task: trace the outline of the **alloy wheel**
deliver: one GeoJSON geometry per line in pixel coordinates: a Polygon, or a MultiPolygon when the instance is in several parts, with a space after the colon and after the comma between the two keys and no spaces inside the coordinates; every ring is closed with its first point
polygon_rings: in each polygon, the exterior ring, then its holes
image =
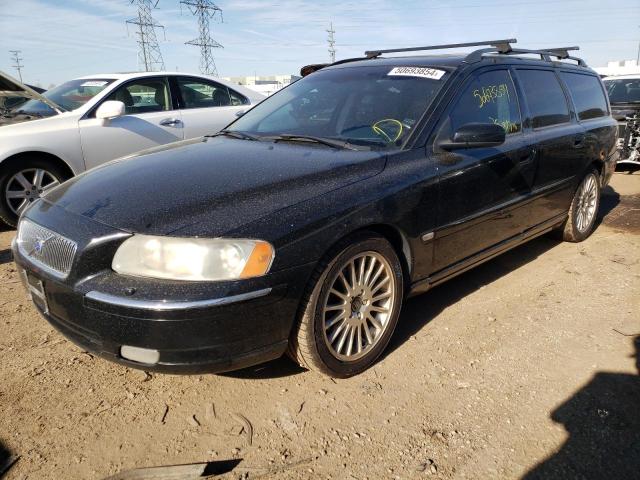
{"type": "Polygon", "coordinates": [[[595,217],[597,206],[597,195],[598,191],[597,186],[597,179],[595,175],[589,173],[585,178],[580,186],[577,197],[576,227],[580,233],[585,232],[591,225],[595,217]]]}
{"type": "Polygon", "coordinates": [[[323,334],[326,346],[332,355],[339,360],[348,362],[357,360],[363,357],[376,345],[387,329],[393,314],[396,280],[389,262],[377,252],[368,251],[360,253],[348,260],[331,280],[331,286],[326,296],[323,307],[323,334]]]}
{"type": "Polygon", "coordinates": [[[28,205],[43,195],[51,189],[60,184],[60,181],[50,172],[44,169],[38,168],[28,168],[20,171],[13,175],[9,180],[6,187],[5,194],[6,202],[13,213],[19,216],[28,205]]]}

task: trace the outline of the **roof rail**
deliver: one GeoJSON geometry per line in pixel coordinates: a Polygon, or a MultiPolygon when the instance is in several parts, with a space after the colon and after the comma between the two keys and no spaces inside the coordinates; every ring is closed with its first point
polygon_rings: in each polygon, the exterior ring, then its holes
{"type": "Polygon", "coordinates": [[[539,55],[542,61],[552,61],[551,57],[555,57],[560,60],[567,59],[576,61],[579,66],[587,66],[586,62],[581,58],[570,56],[569,51],[579,50],[579,46],[572,46],[570,47],[562,47],[543,49],[512,49],[509,51],[501,51],[496,48],[488,48],[476,50],[468,55],[464,60],[468,63],[473,63],[479,61],[487,54],[498,54],[515,55],[530,54],[539,55]]]}
{"type": "Polygon", "coordinates": [[[473,42],[454,44],[434,45],[430,46],[395,49],[379,50],[366,51],[364,55],[368,58],[375,58],[386,53],[394,53],[420,51],[431,50],[435,50],[457,48],[475,46],[491,46],[499,53],[507,53],[512,50],[511,43],[517,43],[517,39],[504,39],[502,40],[494,40],[477,42],[473,42]]]}

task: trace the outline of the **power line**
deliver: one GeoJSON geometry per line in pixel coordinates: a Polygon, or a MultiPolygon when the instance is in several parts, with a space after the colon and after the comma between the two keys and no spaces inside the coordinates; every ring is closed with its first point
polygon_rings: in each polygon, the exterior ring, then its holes
{"type": "Polygon", "coordinates": [[[158,42],[155,30],[156,27],[164,30],[163,26],[155,22],[150,11],[158,6],[158,0],[153,3],[152,0],[130,0],[131,4],[137,4],[138,8],[138,17],[126,21],[127,25],[135,25],[137,28],[136,34],[138,38],[139,51],[138,56],[139,66],[146,71],[160,71],[165,69],[165,66],[158,42]]]}
{"type": "Polygon", "coordinates": [[[218,48],[224,48],[221,44],[211,38],[210,31],[210,20],[218,15],[223,22],[222,13],[222,9],[210,0],[182,0],[179,4],[187,6],[192,14],[198,17],[199,33],[198,38],[185,43],[185,44],[200,47],[201,56],[200,61],[200,69],[201,73],[214,76],[218,76],[217,70],[213,55],[213,49],[218,48]]]}
{"type": "Polygon", "coordinates": [[[328,38],[329,49],[328,50],[330,58],[331,63],[335,63],[336,53],[335,44],[336,44],[334,35],[335,33],[335,29],[334,31],[333,27],[331,22],[328,30],[326,30],[329,35],[328,38]]]}
{"type": "Polygon", "coordinates": [[[20,55],[21,54],[21,50],[12,50],[8,51],[12,54],[12,58],[11,58],[14,63],[12,66],[13,67],[17,70],[19,78],[21,83],[23,82],[21,73],[21,69],[25,66],[24,65],[20,63],[23,59],[20,55]]]}

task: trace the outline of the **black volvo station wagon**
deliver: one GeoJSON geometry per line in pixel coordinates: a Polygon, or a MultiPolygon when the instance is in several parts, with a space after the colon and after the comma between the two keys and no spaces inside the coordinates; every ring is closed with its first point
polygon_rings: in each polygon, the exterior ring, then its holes
{"type": "Polygon", "coordinates": [[[307,76],[259,104],[220,133],[148,151],[97,168],[68,181],[28,208],[22,216],[12,249],[27,290],[41,314],[72,341],[105,358],[136,368],[174,373],[223,372],[274,359],[286,352],[302,366],[338,377],[354,375],[370,366],[386,347],[398,321],[402,301],[548,231],[557,230],[568,242],[585,240],[594,227],[602,187],[608,183],[615,165],[617,127],[600,79],[583,61],[568,54],[573,48],[534,50],[513,49],[511,40],[369,52],[365,57],[302,69],[307,76]],[[383,57],[384,54],[464,46],[484,47],[469,54],[383,57]]]}

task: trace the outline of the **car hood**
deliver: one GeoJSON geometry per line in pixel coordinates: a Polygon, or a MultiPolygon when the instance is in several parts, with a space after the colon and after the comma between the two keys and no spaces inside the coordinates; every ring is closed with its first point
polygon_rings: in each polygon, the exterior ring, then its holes
{"type": "Polygon", "coordinates": [[[161,149],[114,161],[91,170],[66,182],[46,196],[45,200],[67,210],[121,230],[147,234],[189,236],[219,236],[281,209],[326,193],[377,174],[384,168],[385,156],[379,152],[342,150],[316,145],[243,140],[223,137],[205,137],[169,145],[161,149]]]}
{"type": "Polygon", "coordinates": [[[56,112],[61,113],[62,109],[56,104],[44,96],[5,73],[0,71],[0,113],[3,109],[4,103],[4,99],[12,97],[22,97],[39,100],[46,104],[55,110],[56,112]]]}

